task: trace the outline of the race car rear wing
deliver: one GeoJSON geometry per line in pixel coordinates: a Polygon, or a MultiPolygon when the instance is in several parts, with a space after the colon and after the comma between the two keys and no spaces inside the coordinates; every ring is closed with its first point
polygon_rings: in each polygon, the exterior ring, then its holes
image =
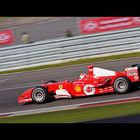
{"type": "Polygon", "coordinates": [[[101,68],[97,67],[94,67],[93,65],[89,65],[91,66],[88,66],[88,75],[92,77],[96,77],[109,76],[115,76],[116,74],[116,72],[111,70],[101,68]]]}
{"type": "Polygon", "coordinates": [[[136,65],[132,65],[132,67],[126,68],[125,69],[126,75],[128,76],[131,81],[131,82],[135,82],[140,80],[140,67],[139,67],[136,65]]]}

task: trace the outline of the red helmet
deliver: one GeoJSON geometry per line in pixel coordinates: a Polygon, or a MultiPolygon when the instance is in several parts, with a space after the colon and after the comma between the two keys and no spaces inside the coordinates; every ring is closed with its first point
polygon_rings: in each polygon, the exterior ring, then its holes
{"type": "Polygon", "coordinates": [[[81,73],[80,75],[80,79],[87,78],[87,74],[85,73],[81,73]]]}

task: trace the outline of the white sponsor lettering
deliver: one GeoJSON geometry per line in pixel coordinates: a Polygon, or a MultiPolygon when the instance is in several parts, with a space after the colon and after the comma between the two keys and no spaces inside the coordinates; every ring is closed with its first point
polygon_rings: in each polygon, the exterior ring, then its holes
{"type": "Polygon", "coordinates": [[[123,23],[113,24],[114,25],[110,24],[105,26],[100,26],[99,29],[103,29],[112,28],[116,27],[127,26],[132,24],[132,22],[127,22],[123,23]]]}
{"type": "Polygon", "coordinates": [[[56,90],[56,95],[65,96],[71,96],[68,92],[67,90],[63,89],[60,89],[56,90]]]}
{"type": "Polygon", "coordinates": [[[87,22],[84,26],[84,30],[92,30],[97,28],[97,24],[94,22],[91,21],[87,22]]]}
{"type": "Polygon", "coordinates": [[[7,34],[0,34],[0,41],[6,40],[10,38],[11,37],[7,34]]]}
{"type": "Polygon", "coordinates": [[[137,70],[139,68],[135,67],[129,67],[131,68],[126,68],[127,72],[129,70],[137,70]]]}
{"type": "Polygon", "coordinates": [[[127,71],[127,76],[133,76],[137,75],[137,67],[129,67],[131,68],[126,68],[125,71],[127,71]]]}
{"type": "Polygon", "coordinates": [[[127,17],[124,17],[124,18],[110,19],[112,20],[101,21],[100,24],[105,24],[114,23],[118,22],[127,21],[131,18],[127,17]]]}

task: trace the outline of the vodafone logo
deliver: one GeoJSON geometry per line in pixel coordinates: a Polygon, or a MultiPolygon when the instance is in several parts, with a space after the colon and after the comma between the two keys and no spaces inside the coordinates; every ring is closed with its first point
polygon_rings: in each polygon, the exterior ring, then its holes
{"type": "Polygon", "coordinates": [[[89,84],[86,84],[83,89],[84,93],[87,95],[93,95],[95,93],[95,89],[93,85],[89,84]]]}
{"type": "Polygon", "coordinates": [[[14,41],[13,35],[13,31],[9,29],[9,30],[0,31],[0,45],[5,45],[12,44],[14,41]]]}
{"type": "Polygon", "coordinates": [[[0,41],[4,41],[9,39],[11,37],[7,34],[0,34],[0,41]]]}
{"type": "Polygon", "coordinates": [[[83,26],[84,30],[89,31],[95,30],[97,27],[97,23],[93,22],[94,21],[91,21],[87,22],[83,25],[84,27],[83,26]]]}

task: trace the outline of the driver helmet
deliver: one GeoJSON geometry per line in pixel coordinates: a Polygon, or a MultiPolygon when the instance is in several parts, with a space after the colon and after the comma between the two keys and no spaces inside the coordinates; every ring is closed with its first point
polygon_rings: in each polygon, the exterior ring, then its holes
{"type": "Polygon", "coordinates": [[[87,74],[85,73],[81,73],[80,75],[80,79],[87,78],[87,74]]]}

